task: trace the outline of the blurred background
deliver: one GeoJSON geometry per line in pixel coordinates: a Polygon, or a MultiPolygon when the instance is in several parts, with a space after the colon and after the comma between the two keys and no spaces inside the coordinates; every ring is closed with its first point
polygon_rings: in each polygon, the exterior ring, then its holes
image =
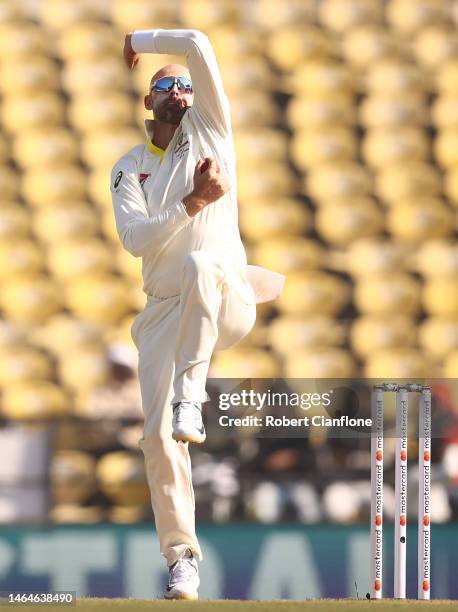
{"type": "MultiPolygon", "coordinates": [[[[454,235],[458,197],[458,2],[449,0],[67,0],[0,0],[0,479],[0,524],[131,524],[152,519],[138,440],[142,434],[142,414],[136,370],[137,356],[130,335],[131,322],[145,304],[139,261],[122,249],[115,228],[109,188],[111,167],[128,149],[143,141],[144,97],[151,76],[161,65],[185,59],[161,55],[144,56],[132,74],[122,64],[123,35],[132,29],[179,27],[201,29],[214,46],[230,101],[238,163],[240,226],[250,262],[288,275],[284,294],[277,302],[260,306],[255,329],[239,346],[214,356],[212,377],[283,378],[435,378],[433,424],[441,437],[433,444],[433,522],[444,523],[458,519],[458,397],[450,381],[458,374],[458,254],[454,235]]],[[[232,440],[215,434],[193,457],[198,521],[220,523],[229,521],[355,524],[368,519],[369,441],[335,441],[325,434],[315,440],[260,440],[244,436],[232,440]]],[[[387,517],[393,514],[393,493],[387,486],[387,517]]],[[[388,486],[392,477],[392,456],[387,458],[388,486]]]]}

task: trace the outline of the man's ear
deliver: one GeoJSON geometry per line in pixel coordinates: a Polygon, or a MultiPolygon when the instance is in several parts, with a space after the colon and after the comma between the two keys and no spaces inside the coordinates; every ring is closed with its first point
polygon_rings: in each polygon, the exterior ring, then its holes
{"type": "Polygon", "coordinates": [[[153,104],[152,99],[150,94],[149,94],[144,97],[144,105],[147,110],[152,110],[153,108],[153,104]]]}

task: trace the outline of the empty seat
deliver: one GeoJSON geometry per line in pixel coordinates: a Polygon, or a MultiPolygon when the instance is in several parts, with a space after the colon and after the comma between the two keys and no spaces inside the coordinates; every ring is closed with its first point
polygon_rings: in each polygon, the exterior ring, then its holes
{"type": "Polygon", "coordinates": [[[36,345],[44,348],[57,356],[68,352],[76,347],[87,345],[94,345],[101,341],[101,329],[95,324],[75,318],[67,314],[58,313],[49,318],[44,324],[34,327],[30,332],[30,340],[36,345]]]}
{"type": "Polygon", "coordinates": [[[111,25],[99,22],[86,22],[75,24],[59,33],[56,47],[60,57],[65,60],[75,58],[83,59],[96,58],[105,55],[116,55],[121,54],[124,40],[111,25]]]}
{"type": "Polygon", "coordinates": [[[17,199],[19,194],[19,177],[18,173],[13,170],[10,166],[6,165],[0,165],[0,191],[3,201],[13,201],[17,199]]]}
{"type": "Polygon", "coordinates": [[[276,198],[259,201],[255,200],[240,203],[239,209],[239,216],[240,226],[243,236],[249,240],[255,241],[266,239],[271,236],[280,235],[286,236],[291,235],[301,234],[307,230],[311,224],[311,215],[307,208],[298,200],[286,198],[276,198]]]}
{"type": "Polygon", "coordinates": [[[342,324],[335,319],[331,317],[319,314],[307,317],[303,317],[299,315],[286,315],[275,318],[268,326],[266,330],[268,341],[272,348],[278,353],[283,356],[287,356],[290,352],[300,348],[311,347],[321,347],[338,345],[343,342],[345,335],[342,324]]]}
{"type": "Polygon", "coordinates": [[[2,365],[0,372],[0,386],[11,385],[27,381],[31,381],[51,379],[54,368],[49,357],[42,352],[34,348],[26,346],[9,346],[0,350],[0,358],[2,365]]]}
{"type": "Polygon", "coordinates": [[[50,59],[43,56],[38,55],[29,57],[25,60],[21,57],[13,58],[12,61],[4,62],[0,74],[0,89],[3,95],[17,94],[21,93],[51,90],[56,90],[59,86],[59,76],[57,64],[50,59]]]}
{"type": "Polygon", "coordinates": [[[319,93],[315,95],[307,94],[299,95],[292,97],[287,106],[286,115],[288,123],[293,130],[308,127],[315,128],[321,126],[353,126],[356,121],[356,109],[352,97],[347,94],[335,94],[328,95],[319,93]]]}
{"type": "Polygon", "coordinates": [[[272,268],[284,274],[294,271],[319,269],[322,266],[324,255],[322,248],[317,241],[289,235],[265,239],[252,247],[250,260],[253,264],[268,268],[272,268]]]}
{"type": "Polygon", "coordinates": [[[92,58],[81,58],[77,57],[67,60],[63,66],[61,76],[62,86],[66,91],[72,95],[81,95],[81,93],[97,95],[102,95],[109,91],[127,91],[130,87],[131,79],[129,75],[128,70],[123,63],[121,56],[112,56],[111,55],[92,58]]]}
{"type": "Polygon", "coordinates": [[[409,35],[428,25],[438,23],[444,23],[450,18],[450,7],[447,0],[390,0],[386,9],[386,17],[390,26],[394,28],[404,35],[409,35]]]}
{"type": "Polygon", "coordinates": [[[299,349],[291,352],[285,357],[284,374],[285,378],[348,378],[354,376],[356,372],[356,367],[353,358],[349,352],[341,348],[327,347],[317,347],[312,350],[306,349],[299,349]]]}
{"type": "Polygon", "coordinates": [[[364,314],[377,315],[387,315],[392,314],[413,316],[419,311],[419,300],[420,296],[418,283],[413,276],[401,273],[391,273],[389,274],[382,274],[363,277],[358,279],[354,291],[354,302],[357,308],[364,314]]]}
{"type": "Polygon", "coordinates": [[[419,63],[427,69],[432,70],[440,66],[449,59],[455,59],[458,55],[458,42],[455,28],[448,26],[431,25],[422,29],[415,38],[413,45],[414,52],[419,63]]]}
{"type": "Polygon", "coordinates": [[[58,280],[66,283],[74,280],[82,275],[98,272],[103,273],[112,271],[113,265],[113,260],[112,249],[103,241],[97,238],[87,237],[88,238],[77,237],[70,239],[67,238],[52,242],[48,247],[46,255],[48,269],[58,280]]]}
{"type": "Polygon", "coordinates": [[[0,24],[0,55],[4,58],[12,58],[23,57],[25,62],[28,56],[35,56],[39,54],[44,54],[48,51],[49,43],[48,37],[45,31],[37,25],[30,22],[14,21],[10,23],[6,22],[0,24]]]}
{"type": "Polygon", "coordinates": [[[385,26],[370,24],[363,24],[346,31],[342,43],[342,51],[346,60],[358,67],[367,68],[375,61],[388,57],[401,55],[403,52],[402,43],[400,39],[393,36],[385,26]]]}
{"type": "Polygon", "coordinates": [[[11,236],[18,238],[29,236],[31,224],[30,214],[25,207],[13,202],[6,202],[5,200],[0,208],[0,240],[3,240],[11,236]]]}
{"type": "Polygon", "coordinates": [[[230,98],[231,104],[235,102],[240,90],[244,90],[244,97],[250,98],[250,94],[265,93],[270,91],[276,88],[278,80],[275,74],[266,58],[259,54],[245,55],[242,62],[238,62],[228,57],[226,62],[219,62],[225,89],[230,98]]]}
{"type": "Polygon", "coordinates": [[[74,283],[69,283],[65,288],[64,296],[65,304],[75,316],[90,322],[110,324],[114,324],[129,312],[132,306],[132,298],[124,281],[115,276],[109,275],[96,274],[76,279],[74,283]]]}
{"type": "Polygon", "coordinates": [[[437,66],[435,82],[437,87],[442,94],[458,94],[458,58],[453,58],[446,61],[441,66],[437,66]]]}
{"type": "Polygon", "coordinates": [[[327,95],[352,94],[358,90],[359,85],[356,76],[349,66],[334,59],[328,58],[322,58],[318,59],[304,61],[289,75],[285,76],[283,82],[279,84],[279,88],[289,93],[303,93],[307,95],[327,95]]]}
{"type": "Polygon", "coordinates": [[[304,60],[309,60],[328,56],[333,54],[335,47],[332,38],[326,35],[324,31],[317,27],[310,25],[297,25],[295,24],[276,30],[269,36],[266,49],[268,56],[273,63],[279,68],[287,71],[296,69],[299,63],[304,60]]]}
{"type": "Polygon", "coordinates": [[[251,128],[255,126],[262,128],[275,124],[278,112],[277,107],[272,96],[268,93],[256,90],[244,92],[243,100],[240,96],[234,95],[230,101],[231,105],[231,114],[232,124],[236,133],[238,128],[251,128]]]}
{"type": "Polygon", "coordinates": [[[110,367],[105,346],[96,344],[87,344],[80,346],[73,346],[71,351],[64,352],[59,354],[58,369],[59,377],[64,386],[70,390],[79,392],[92,389],[98,386],[106,384],[109,380],[110,376],[110,367]]]}
{"type": "Polygon", "coordinates": [[[27,381],[22,383],[5,386],[2,390],[2,400],[1,413],[5,418],[13,420],[41,421],[49,419],[54,419],[62,417],[67,417],[71,414],[72,408],[71,400],[63,389],[56,384],[46,381],[27,381]]]}
{"type": "Polygon", "coordinates": [[[88,21],[96,15],[93,7],[93,3],[86,1],[75,2],[71,0],[43,0],[37,4],[37,15],[40,22],[45,29],[54,30],[64,30],[81,21],[88,21]]]}
{"type": "Polygon", "coordinates": [[[454,227],[454,217],[452,209],[447,206],[438,198],[424,198],[420,197],[409,200],[400,200],[394,205],[389,208],[387,219],[387,228],[395,237],[409,242],[420,243],[429,238],[436,238],[452,234],[454,227]]]}
{"type": "Polygon", "coordinates": [[[359,198],[370,194],[372,186],[372,180],[367,168],[360,164],[346,161],[348,162],[339,162],[321,165],[313,168],[304,180],[304,193],[310,197],[315,198],[318,202],[322,201],[327,202],[337,199],[342,199],[359,198]]]}
{"type": "Polygon", "coordinates": [[[396,164],[382,168],[376,177],[376,192],[378,196],[388,204],[395,204],[400,200],[412,198],[435,196],[440,192],[441,184],[441,178],[436,168],[431,164],[420,161],[406,161],[402,165],[396,164]]]}
{"type": "Polygon", "coordinates": [[[159,27],[163,27],[162,22],[173,22],[177,20],[180,12],[180,4],[171,3],[166,0],[156,0],[153,3],[148,0],[113,0],[109,5],[109,15],[114,25],[122,32],[132,31],[136,29],[150,29],[155,26],[151,24],[162,23],[159,27]]]}
{"type": "Polygon", "coordinates": [[[78,154],[78,144],[74,135],[68,129],[61,127],[50,127],[43,129],[36,127],[35,129],[27,130],[18,133],[13,142],[13,157],[17,164],[24,168],[28,168],[36,165],[51,164],[65,162],[73,162],[77,160],[78,154]]]}
{"type": "Polygon", "coordinates": [[[429,277],[435,277],[444,275],[449,276],[458,275],[458,245],[451,239],[434,239],[423,241],[417,248],[415,252],[415,257],[414,268],[423,275],[429,277]]]}
{"type": "Polygon", "coordinates": [[[406,347],[415,345],[417,335],[416,330],[416,325],[414,319],[404,315],[371,315],[360,316],[352,323],[350,334],[350,341],[352,349],[358,356],[365,359],[377,351],[387,349],[392,349],[398,347],[406,347]]]}
{"type": "Polygon", "coordinates": [[[145,505],[149,502],[150,494],[146,480],[145,473],[143,456],[129,452],[123,451],[118,451],[105,454],[97,463],[96,472],[97,479],[101,490],[111,501],[117,504],[127,506],[145,505]]]}
{"type": "Polygon", "coordinates": [[[42,251],[34,241],[28,238],[17,238],[9,235],[5,240],[0,243],[0,280],[4,280],[9,277],[13,278],[16,275],[23,273],[34,273],[42,271],[44,266],[44,256],[42,251]]]}
{"type": "Polygon", "coordinates": [[[370,0],[324,0],[318,4],[318,13],[320,21],[326,28],[336,32],[341,33],[356,25],[381,22],[383,18],[383,6],[381,2],[370,0]]]}
{"type": "Polygon", "coordinates": [[[64,118],[64,102],[60,95],[47,92],[38,92],[33,95],[22,94],[18,95],[10,95],[3,100],[1,105],[0,114],[3,127],[6,131],[15,134],[35,128],[43,129],[48,126],[62,125],[64,118]]]}
{"type": "Polygon", "coordinates": [[[356,197],[345,200],[335,200],[329,199],[326,204],[321,204],[316,212],[315,223],[316,229],[322,238],[332,244],[346,246],[354,239],[376,236],[383,231],[383,214],[375,201],[367,197],[356,197]]]}
{"type": "Polygon", "coordinates": [[[60,309],[61,295],[54,283],[44,276],[26,274],[20,276],[10,277],[4,280],[2,284],[2,291],[0,294],[0,305],[6,317],[14,321],[23,321],[37,324],[41,324],[60,309]]]}
{"type": "Polygon", "coordinates": [[[455,274],[451,276],[439,276],[428,279],[423,287],[422,294],[422,301],[424,310],[429,314],[433,316],[448,317],[452,317],[456,318],[458,315],[458,278],[455,274]]]}
{"type": "Polygon", "coordinates": [[[36,207],[60,203],[70,200],[84,199],[86,194],[86,181],[84,172],[77,165],[67,164],[61,164],[49,166],[35,166],[29,169],[23,174],[22,187],[22,195],[29,205],[36,207]]]}
{"type": "Polygon", "coordinates": [[[429,90],[431,84],[424,72],[416,65],[407,61],[396,58],[386,58],[373,63],[370,68],[365,74],[365,86],[368,92],[385,95],[393,93],[399,96],[405,93],[411,94],[424,92],[429,90]]]}
{"type": "Polygon", "coordinates": [[[83,238],[93,236],[98,232],[98,217],[96,211],[83,202],[79,202],[69,201],[63,206],[59,204],[35,209],[33,216],[33,229],[36,236],[44,243],[51,243],[58,240],[64,241],[74,238],[83,238]]]}
{"type": "Polygon", "coordinates": [[[262,128],[260,129],[251,129],[240,131],[235,134],[235,147],[237,158],[240,162],[239,172],[243,170],[245,164],[257,166],[258,163],[266,161],[283,162],[288,153],[288,136],[282,131],[269,128],[262,128]]]}
{"type": "Polygon", "coordinates": [[[238,195],[241,200],[250,201],[251,198],[258,199],[280,196],[290,196],[297,191],[298,181],[286,164],[274,161],[270,162],[266,161],[262,166],[245,168],[238,166],[238,195]]]}
{"type": "Polygon", "coordinates": [[[296,132],[291,143],[291,151],[292,159],[299,168],[304,171],[313,166],[327,163],[354,160],[357,154],[357,141],[356,136],[352,129],[344,127],[333,127],[308,128],[296,132]]]}
{"type": "Polygon", "coordinates": [[[434,125],[440,129],[447,128],[452,128],[457,131],[458,127],[458,93],[456,94],[452,94],[440,96],[433,102],[431,111],[432,121],[434,125]]]}
{"type": "Polygon", "coordinates": [[[431,370],[426,358],[419,350],[412,348],[397,348],[378,351],[368,356],[364,370],[365,375],[369,378],[394,378],[398,379],[423,378],[430,375],[431,370]]]}
{"type": "Polygon", "coordinates": [[[442,376],[446,378],[455,379],[458,377],[458,350],[454,350],[447,356],[444,362],[442,373],[442,376]]]}
{"type": "Polygon", "coordinates": [[[218,351],[214,353],[210,366],[209,375],[214,378],[240,378],[242,374],[242,379],[251,378],[271,378],[281,376],[281,367],[277,357],[270,352],[259,349],[240,349],[236,347],[223,351],[218,351]]]}
{"type": "Polygon", "coordinates": [[[97,129],[122,127],[131,124],[133,117],[133,108],[131,100],[129,96],[119,93],[112,93],[101,95],[86,95],[74,97],[68,108],[68,115],[71,126],[81,132],[90,134],[97,129]]]}
{"type": "Polygon", "coordinates": [[[297,24],[303,24],[313,22],[315,15],[315,8],[313,4],[302,0],[288,0],[288,2],[279,2],[276,0],[256,0],[248,5],[252,22],[258,27],[269,30],[276,30],[281,27],[297,24]]]}
{"type": "Polygon", "coordinates": [[[362,155],[367,164],[377,169],[381,168],[390,164],[402,163],[406,161],[424,160],[428,158],[429,150],[429,141],[426,133],[419,128],[402,126],[399,125],[392,128],[384,127],[375,128],[367,131],[366,135],[362,141],[362,155]]]}
{"type": "Polygon", "coordinates": [[[434,149],[435,157],[440,166],[445,168],[449,168],[458,166],[458,127],[455,128],[440,130],[435,139],[434,144],[434,149]]]}
{"type": "Polygon", "coordinates": [[[282,294],[276,303],[279,310],[286,313],[306,315],[312,314],[337,315],[350,300],[350,289],[347,283],[337,276],[318,271],[311,271],[306,273],[294,272],[289,275],[282,294]]]}
{"type": "Polygon", "coordinates": [[[228,61],[235,62],[242,62],[244,57],[265,52],[265,36],[258,28],[245,28],[243,31],[243,36],[241,36],[238,30],[231,24],[225,23],[212,26],[211,30],[206,32],[214,49],[218,62],[224,63],[228,61]]]}
{"type": "Polygon", "coordinates": [[[425,126],[428,120],[428,111],[423,94],[418,92],[410,94],[406,92],[400,96],[393,92],[385,94],[378,92],[376,94],[367,96],[361,103],[359,107],[359,114],[362,125],[368,128],[381,128],[403,126],[425,126]]]}
{"type": "Polygon", "coordinates": [[[339,258],[341,262],[341,268],[338,269],[344,268],[346,272],[356,276],[363,276],[375,274],[393,272],[402,270],[405,265],[407,250],[406,245],[399,243],[394,243],[384,238],[364,238],[353,241],[345,250],[345,253],[336,254],[335,259],[339,258]]]}
{"type": "Polygon", "coordinates": [[[419,336],[420,344],[430,357],[437,360],[442,360],[450,353],[458,348],[458,317],[430,317],[423,322],[419,329],[419,336]]]}

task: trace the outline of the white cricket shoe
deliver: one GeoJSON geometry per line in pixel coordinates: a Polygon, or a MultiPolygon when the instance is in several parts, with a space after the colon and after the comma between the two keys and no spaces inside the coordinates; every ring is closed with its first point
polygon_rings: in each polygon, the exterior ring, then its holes
{"type": "Polygon", "coordinates": [[[199,444],[204,442],[206,438],[206,434],[202,418],[201,404],[192,402],[179,402],[173,406],[172,435],[174,440],[178,441],[195,443],[199,444]]]}
{"type": "Polygon", "coordinates": [[[169,567],[169,581],[164,595],[165,599],[198,600],[198,589],[200,582],[198,572],[197,562],[193,555],[191,550],[187,549],[177,561],[169,567]]]}

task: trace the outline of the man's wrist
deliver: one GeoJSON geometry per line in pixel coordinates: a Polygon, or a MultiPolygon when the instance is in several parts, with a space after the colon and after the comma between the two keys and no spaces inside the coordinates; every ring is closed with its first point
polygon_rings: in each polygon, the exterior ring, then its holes
{"type": "Polygon", "coordinates": [[[186,196],[181,200],[185,208],[188,215],[193,217],[199,213],[207,204],[201,199],[197,197],[191,193],[186,196]]]}

